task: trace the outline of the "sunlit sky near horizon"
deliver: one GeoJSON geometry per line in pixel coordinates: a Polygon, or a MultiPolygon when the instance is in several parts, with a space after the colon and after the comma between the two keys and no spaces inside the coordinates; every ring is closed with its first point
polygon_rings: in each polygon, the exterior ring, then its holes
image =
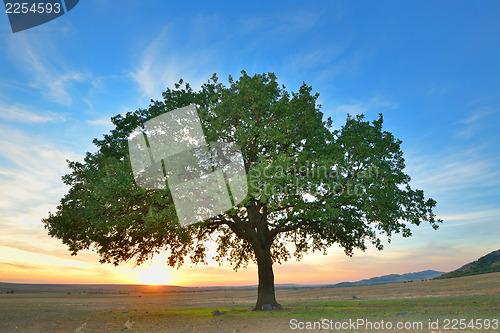
{"type": "Polygon", "coordinates": [[[335,128],[342,126],[347,114],[364,113],[371,121],[383,112],[384,128],[403,141],[407,172],[412,178],[412,185],[438,201],[436,214],[445,221],[437,232],[428,225],[413,228],[413,238],[403,238],[397,234],[381,253],[372,247],[349,258],[336,246],[327,255],[309,254],[300,263],[293,260],[275,267],[275,283],[335,283],[394,273],[405,273],[430,269],[449,272],[500,247],[500,2],[496,1],[337,1],[195,2],[85,0],[57,20],[13,35],[2,6],[0,23],[0,282],[45,283],[130,283],[173,284],[189,286],[258,284],[256,266],[235,273],[227,262],[221,266],[212,261],[206,266],[185,266],[178,270],[166,266],[161,255],[135,269],[132,262],[118,266],[100,265],[96,254],[87,251],[73,258],[60,240],[49,237],[41,222],[56,206],[66,191],[60,177],[68,171],[65,160],[82,160],[85,152],[95,150],[91,142],[112,129],[109,117],[147,106],[181,78],[197,89],[215,72],[224,83],[228,76],[238,77],[241,70],[253,73],[274,72],[288,90],[296,91],[304,81],[320,94],[319,102],[325,115],[333,118],[335,128]]]}

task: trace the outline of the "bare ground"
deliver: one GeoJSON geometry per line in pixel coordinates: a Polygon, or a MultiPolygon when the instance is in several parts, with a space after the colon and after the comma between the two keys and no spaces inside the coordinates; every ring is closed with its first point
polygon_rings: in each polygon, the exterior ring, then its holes
{"type": "Polygon", "coordinates": [[[209,332],[283,332],[300,331],[298,325],[317,322],[344,322],[361,319],[374,323],[386,322],[397,323],[422,323],[422,328],[406,329],[374,329],[345,327],[338,329],[330,325],[327,330],[309,329],[306,332],[433,332],[428,323],[439,319],[439,326],[435,332],[500,332],[500,328],[479,329],[473,325],[463,329],[445,330],[444,324],[447,319],[464,319],[468,322],[479,319],[500,320],[500,272],[469,277],[365,287],[281,289],[277,291],[277,298],[286,310],[281,312],[257,312],[250,311],[256,299],[256,290],[219,290],[192,292],[176,292],[156,294],[154,287],[145,287],[144,291],[132,294],[120,293],[85,293],[85,286],[81,286],[82,290],[76,293],[53,292],[0,294],[0,332],[209,332]],[[215,316],[211,313],[215,309],[227,312],[222,315],[215,316]],[[292,319],[297,319],[295,329],[291,323],[292,319]]]}

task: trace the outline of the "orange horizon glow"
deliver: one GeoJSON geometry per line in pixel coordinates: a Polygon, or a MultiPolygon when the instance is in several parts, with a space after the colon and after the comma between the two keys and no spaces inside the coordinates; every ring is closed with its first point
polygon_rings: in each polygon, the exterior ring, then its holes
{"type": "MultiPolygon", "coordinates": [[[[35,242],[29,243],[19,240],[10,244],[0,244],[0,253],[6,256],[0,262],[0,282],[36,284],[117,284],[158,286],[167,285],[190,287],[229,286],[249,286],[258,284],[258,274],[256,265],[251,263],[248,268],[235,271],[231,265],[224,263],[220,266],[212,259],[213,253],[207,255],[208,265],[191,265],[187,263],[178,269],[168,266],[168,255],[158,255],[139,266],[134,266],[135,262],[126,262],[116,266],[109,264],[99,264],[98,254],[86,250],[73,257],[66,250],[56,239],[49,239],[41,243],[35,242]]],[[[275,284],[330,284],[353,281],[390,274],[401,274],[431,269],[444,272],[454,270],[492,250],[476,248],[477,254],[472,253],[467,257],[457,257],[450,261],[450,256],[445,253],[425,252],[425,248],[421,250],[423,259],[418,261],[406,259],[415,255],[413,250],[400,247],[397,243],[408,244],[398,239],[393,242],[391,246],[381,252],[373,249],[357,253],[352,257],[345,256],[341,249],[332,249],[327,256],[315,254],[308,254],[299,262],[291,260],[282,265],[274,264],[275,284]]]]}
{"type": "Polygon", "coordinates": [[[139,277],[140,281],[147,285],[155,286],[164,285],[168,285],[172,283],[172,279],[169,274],[168,269],[169,268],[166,263],[166,258],[163,256],[155,256],[150,263],[146,264],[146,266],[142,268],[141,272],[139,273],[139,277]]]}

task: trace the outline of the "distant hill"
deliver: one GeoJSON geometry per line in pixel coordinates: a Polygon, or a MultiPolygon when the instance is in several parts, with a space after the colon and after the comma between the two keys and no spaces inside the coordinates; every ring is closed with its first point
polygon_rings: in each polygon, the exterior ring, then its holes
{"type": "Polygon", "coordinates": [[[400,283],[418,281],[432,279],[445,273],[441,272],[432,270],[427,270],[425,271],[402,274],[394,274],[386,275],[358,281],[354,282],[342,282],[334,285],[330,285],[327,287],[346,287],[359,286],[380,285],[394,283],[400,283]]]}
{"type": "Polygon", "coordinates": [[[476,261],[467,264],[456,270],[435,278],[435,279],[439,279],[459,277],[465,276],[482,274],[489,273],[500,272],[500,249],[488,254],[480,258],[476,261]]]}

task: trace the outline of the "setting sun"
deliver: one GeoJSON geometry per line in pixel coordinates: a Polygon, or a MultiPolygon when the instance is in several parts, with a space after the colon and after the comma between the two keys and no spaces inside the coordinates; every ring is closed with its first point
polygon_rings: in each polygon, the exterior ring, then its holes
{"type": "Polygon", "coordinates": [[[140,281],[145,284],[152,285],[165,285],[171,283],[171,279],[168,270],[168,266],[165,261],[155,257],[150,264],[145,264],[140,273],[140,281]]]}

